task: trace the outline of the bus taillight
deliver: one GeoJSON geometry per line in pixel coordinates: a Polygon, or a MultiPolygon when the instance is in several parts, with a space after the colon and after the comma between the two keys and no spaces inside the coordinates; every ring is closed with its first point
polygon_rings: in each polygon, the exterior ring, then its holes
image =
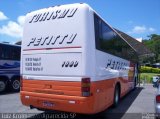
{"type": "Polygon", "coordinates": [[[82,78],[81,85],[82,96],[86,97],[90,96],[90,78],[82,78]]]}
{"type": "Polygon", "coordinates": [[[156,98],[156,102],[159,103],[160,103],[160,95],[157,95],[156,98]]]}

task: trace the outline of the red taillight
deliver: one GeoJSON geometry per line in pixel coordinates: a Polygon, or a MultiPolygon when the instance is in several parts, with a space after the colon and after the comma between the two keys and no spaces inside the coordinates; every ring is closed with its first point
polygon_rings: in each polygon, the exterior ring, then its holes
{"type": "Polygon", "coordinates": [[[90,83],[90,78],[82,78],[82,83],[90,83]]]}
{"type": "Polygon", "coordinates": [[[90,87],[82,87],[82,92],[89,92],[90,91],[90,87]]]}
{"type": "Polygon", "coordinates": [[[160,95],[157,95],[156,98],[156,102],[159,103],[160,103],[160,95]]]}
{"type": "Polygon", "coordinates": [[[82,78],[81,85],[82,96],[86,97],[90,96],[90,78],[82,78]]]}

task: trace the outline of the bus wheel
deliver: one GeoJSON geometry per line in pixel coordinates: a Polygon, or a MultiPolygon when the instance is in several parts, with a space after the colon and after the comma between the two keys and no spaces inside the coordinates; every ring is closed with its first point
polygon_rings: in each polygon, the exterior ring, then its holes
{"type": "Polygon", "coordinates": [[[120,87],[117,85],[116,85],[114,93],[114,101],[113,106],[116,107],[118,106],[120,98],[120,87]]]}
{"type": "Polygon", "coordinates": [[[13,79],[13,81],[11,83],[11,87],[13,91],[19,91],[20,89],[20,80],[17,78],[13,79]]]}
{"type": "Polygon", "coordinates": [[[0,93],[4,91],[5,91],[6,87],[6,85],[5,81],[1,80],[0,81],[0,93]]]}

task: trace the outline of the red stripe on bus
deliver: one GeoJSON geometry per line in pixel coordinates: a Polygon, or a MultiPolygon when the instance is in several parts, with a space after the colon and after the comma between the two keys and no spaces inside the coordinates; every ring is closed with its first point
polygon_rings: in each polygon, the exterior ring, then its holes
{"type": "Polygon", "coordinates": [[[81,46],[74,46],[72,47],[63,47],[51,48],[43,48],[31,49],[25,49],[22,51],[26,51],[37,50],[48,50],[61,49],[66,49],[77,48],[81,48],[81,46]]]}

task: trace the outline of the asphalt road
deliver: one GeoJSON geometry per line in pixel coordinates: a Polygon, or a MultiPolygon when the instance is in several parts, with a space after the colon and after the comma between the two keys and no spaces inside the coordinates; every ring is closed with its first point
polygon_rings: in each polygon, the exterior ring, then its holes
{"type": "Polygon", "coordinates": [[[118,118],[127,119],[147,119],[154,118],[154,99],[156,91],[156,88],[153,88],[152,85],[144,85],[146,86],[141,85],[141,87],[136,87],[138,88],[133,91],[132,91],[124,97],[121,99],[120,103],[117,108],[113,108],[111,107],[105,111],[99,114],[93,115],[83,115],[71,113],[59,112],[47,112],[39,111],[35,109],[32,109],[32,110],[28,107],[22,105],[19,96],[20,98],[19,93],[13,93],[7,92],[3,94],[0,95],[0,118],[6,119],[13,118],[17,119],[22,118],[26,118],[31,119],[36,117],[37,118],[43,118],[47,119],[54,118],[65,119],[69,118],[82,119],[115,119],[113,118],[120,119],[118,118]]]}

